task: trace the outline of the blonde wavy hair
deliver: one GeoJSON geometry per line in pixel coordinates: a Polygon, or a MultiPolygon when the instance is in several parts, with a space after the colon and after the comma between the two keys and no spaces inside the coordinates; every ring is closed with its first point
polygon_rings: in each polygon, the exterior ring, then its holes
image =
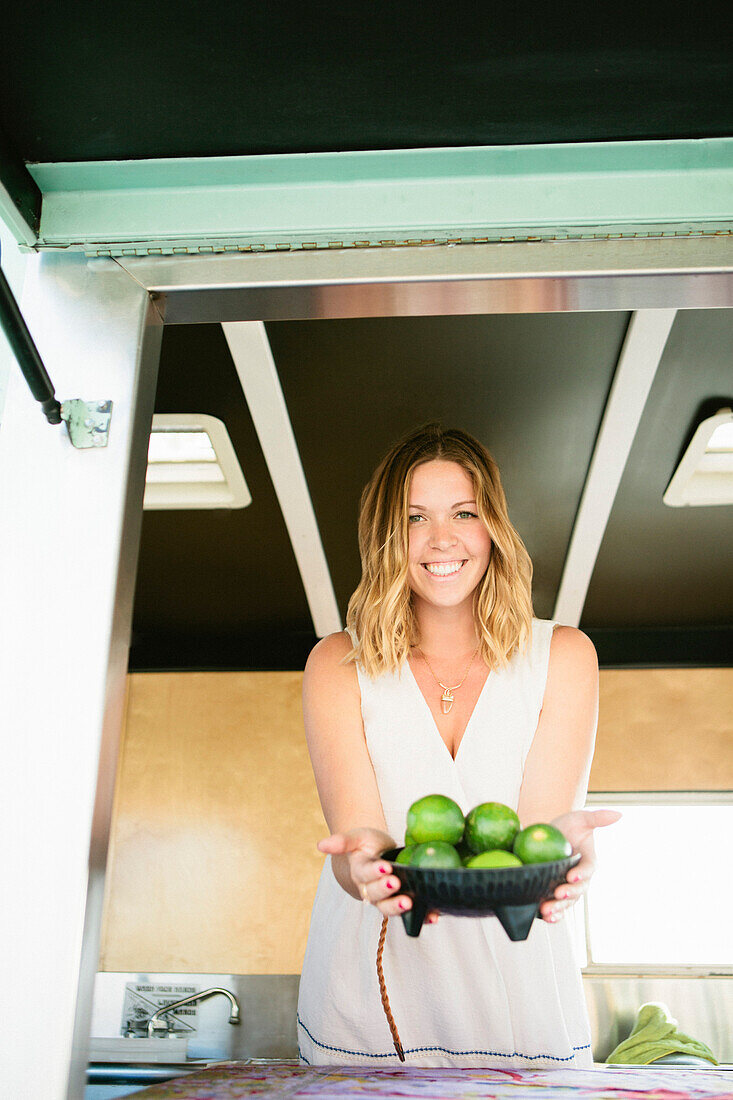
{"type": "Polygon", "coordinates": [[[358,531],[363,576],[347,608],[347,624],[353,647],[344,662],[357,661],[370,677],[402,668],[411,648],[420,641],[408,578],[408,508],[412,474],[418,466],[436,459],[457,462],[472,478],[478,513],[492,540],[488,567],[474,594],[474,615],[482,656],[490,668],[504,666],[515,652],[524,648],[530,639],[533,613],[531,593],[532,563],[524,544],[509,520],[505,496],[496,463],[483,445],[470,435],[457,429],[444,430],[439,423],[430,423],[410,433],[394,444],[375,471],[362,493],[358,531]]]}

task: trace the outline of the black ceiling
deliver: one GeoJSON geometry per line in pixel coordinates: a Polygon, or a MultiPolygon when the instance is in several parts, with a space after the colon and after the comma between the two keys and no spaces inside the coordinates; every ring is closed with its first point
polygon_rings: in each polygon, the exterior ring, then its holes
{"type": "Polygon", "coordinates": [[[171,326],[164,330],[155,412],[205,412],[224,420],[253,499],[246,509],[230,510],[145,511],[134,610],[131,668],[301,667],[315,639],[304,591],[280,509],[223,332],[219,325],[171,326]]]}
{"type": "Polygon", "coordinates": [[[452,3],[252,4],[222,0],[201,4],[123,0],[114,4],[29,1],[4,5],[2,64],[0,68],[0,119],[15,155],[25,162],[385,149],[417,147],[715,137],[729,135],[733,121],[733,37],[729,0],[667,6],[598,2],[491,4],[456,0],[452,3]]]}
{"type": "MultiPolygon", "coordinates": [[[[535,612],[548,618],[552,613],[573,523],[629,314],[595,313],[368,319],[269,323],[266,327],[301,456],[342,616],[359,576],[356,523],[360,490],[387,446],[405,430],[431,418],[470,430],[490,447],[501,467],[512,519],[527,544],[535,564],[535,612]]],[[[156,412],[208,412],[226,423],[252,493],[253,504],[244,510],[144,512],[130,668],[301,668],[315,638],[293,553],[231,357],[219,325],[172,326],[165,329],[156,412]]],[[[733,399],[730,355],[733,333],[732,310],[680,311],[667,344],[604,538],[581,624],[594,639],[603,664],[730,664],[733,615],[733,508],[671,509],[660,500],[700,412],[710,414],[733,399]]]]}
{"type": "Polygon", "coordinates": [[[642,628],[649,625],[674,628],[733,623],[733,506],[674,508],[662,504],[663,493],[698,423],[723,407],[733,407],[733,310],[680,311],[670,334],[627,463],[596,564],[583,612],[583,623],[611,628],[642,628]]]}

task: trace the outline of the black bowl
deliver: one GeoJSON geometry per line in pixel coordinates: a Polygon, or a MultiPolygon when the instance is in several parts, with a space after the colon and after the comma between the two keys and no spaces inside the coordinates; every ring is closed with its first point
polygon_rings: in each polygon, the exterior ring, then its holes
{"type": "Polygon", "coordinates": [[[400,892],[412,898],[412,907],[402,918],[407,934],[414,937],[419,935],[428,910],[434,909],[447,914],[472,917],[496,916],[511,941],[526,940],[542,901],[552,897],[557,886],[566,880],[567,872],[580,861],[580,852],[561,860],[504,868],[455,868],[445,869],[423,868],[394,862],[402,848],[395,848],[382,853],[383,858],[392,864],[393,874],[399,878],[403,888],[400,892]]]}

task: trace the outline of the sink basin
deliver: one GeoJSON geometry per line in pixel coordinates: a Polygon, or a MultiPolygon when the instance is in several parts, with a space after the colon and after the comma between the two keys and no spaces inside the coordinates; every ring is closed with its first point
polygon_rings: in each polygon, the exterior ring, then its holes
{"type": "Polygon", "coordinates": [[[152,1038],[96,1037],[90,1039],[88,1061],[94,1063],[185,1063],[187,1058],[188,1037],[152,1038]]]}

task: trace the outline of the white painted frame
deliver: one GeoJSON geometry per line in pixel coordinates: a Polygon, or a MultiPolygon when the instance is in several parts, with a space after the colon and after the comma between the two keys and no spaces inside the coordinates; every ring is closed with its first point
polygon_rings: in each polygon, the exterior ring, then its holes
{"type": "MultiPolygon", "coordinates": [[[[11,519],[3,533],[0,585],[2,728],[15,755],[16,769],[3,797],[7,862],[4,942],[31,947],[13,951],[4,987],[15,1008],[3,1027],[5,1085],[18,1100],[78,1100],[83,1080],[101,914],[102,889],[123,704],[148,440],[154,402],[157,356],[163,320],[261,321],[273,318],[558,311],[639,308],[660,310],[733,306],[733,260],[727,240],[578,242],[505,245],[334,253],[84,261],[80,256],[49,256],[30,259],[22,309],[61,398],[112,399],[115,411],[108,448],[81,452],[71,450],[61,428],[48,427],[19,376],[12,377],[0,432],[0,501],[11,519]],[[54,1026],[44,1030],[44,1060],[38,1058],[38,996],[54,1008],[54,1026]]],[[[265,400],[277,400],[274,378],[264,388],[265,400]]]]}
{"type": "Polygon", "coordinates": [[[83,1094],[93,983],[98,963],[105,869],[119,739],[123,716],[134,585],[150,425],[153,413],[162,320],[149,295],[111,260],[88,262],[82,257],[37,256],[27,259],[22,309],[41,356],[62,399],[112,400],[114,411],[107,447],[82,450],[72,447],[65,424],[50,426],[17,368],[11,371],[0,433],[0,504],[4,518],[0,548],[0,724],[3,740],[4,780],[0,806],[0,828],[3,838],[3,903],[0,907],[4,997],[13,1010],[5,1013],[2,1034],[2,1092],[15,1100],[77,1100],[83,1094]]]}

